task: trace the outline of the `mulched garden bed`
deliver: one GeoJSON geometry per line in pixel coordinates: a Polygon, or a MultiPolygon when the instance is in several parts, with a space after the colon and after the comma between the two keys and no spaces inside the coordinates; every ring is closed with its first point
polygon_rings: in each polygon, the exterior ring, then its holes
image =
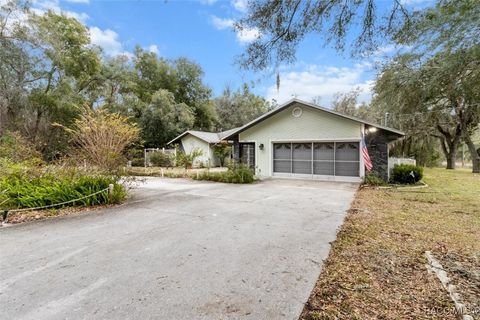
{"type": "Polygon", "coordinates": [[[14,213],[9,214],[5,223],[10,224],[15,224],[41,220],[50,219],[56,217],[78,214],[80,214],[92,211],[96,211],[101,209],[113,207],[119,205],[115,204],[109,204],[105,205],[99,205],[88,207],[68,207],[57,209],[44,210],[36,211],[30,211],[14,213]]]}

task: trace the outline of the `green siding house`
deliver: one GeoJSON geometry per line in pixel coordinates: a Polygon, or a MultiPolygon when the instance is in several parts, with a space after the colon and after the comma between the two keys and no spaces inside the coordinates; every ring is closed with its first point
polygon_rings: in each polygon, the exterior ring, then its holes
{"type": "Polygon", "coordinates": [[[204,156],[198,160],[214,166],[220,164],[212,152],[212,145],[225,140],[233,145],[232,157],[239,162],[244,163],[252,167],[259,178],[272,177],[297,178],[342,181],[359,181],[365,176],[365,167],[361,149],[362,132],[364,134],[367,148],[373,165],[372,171],[386,180],[388,179],[388,151],[390,143],[404,136],[403,132],[368,122],[308,103],[297,99],[294,99],[238,128],[218,133],[187,131],[168,143],[171,144],[178,143],[185,152],[189,152],[195,148],[203,149],[204,156]]]}

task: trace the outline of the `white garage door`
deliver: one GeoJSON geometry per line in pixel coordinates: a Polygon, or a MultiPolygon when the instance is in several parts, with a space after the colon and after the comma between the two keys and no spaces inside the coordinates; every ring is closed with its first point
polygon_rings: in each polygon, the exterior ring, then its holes
{"type": "Polygon", "coordinates": [[[358,177],[360,164],[359,142],[299,142],[295,143],[273,143],[273,173],[283,173],[303,175],[335,176],[358,177]]]}

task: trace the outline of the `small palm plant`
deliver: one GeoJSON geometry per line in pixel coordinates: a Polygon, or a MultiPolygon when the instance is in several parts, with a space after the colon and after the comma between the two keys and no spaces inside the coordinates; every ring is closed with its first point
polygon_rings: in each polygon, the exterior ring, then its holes
{"type": "Polygon", "coordinates": [[[182,166],[186,169],[191,169],[196,159],[197,158],[203,155],[203,151],[202,150],[198,148],[194,148],[190,153],[186,153],[181,151],[177,151],[177,165],[182,166]]]}

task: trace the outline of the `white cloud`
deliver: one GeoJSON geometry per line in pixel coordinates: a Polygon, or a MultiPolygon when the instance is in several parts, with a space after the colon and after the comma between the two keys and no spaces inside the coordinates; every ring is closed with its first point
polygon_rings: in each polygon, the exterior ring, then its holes
{"type": "Polygon", "coordinates": [[[230,29],[236,31],[236,37],[239,43],[244,44],[248,43],[255,40],[261,36],[261,34],[258,28],[246,28],[239,30],[235,30],[235,21],[232,19],[224,18],[220,18],[216,16],[212,15],[211,18],[211,22],[216,29],[221,30],[225,30],[230,29]]]}
{"type": "Polygon", "coordinates": [[[91,41],[92,43],[101,47],[107,55],[111,56],[115,56],[119,54],[123,54],[123,47],[121,43],[118,38],[119,38],[118,34],[114,31],[109,29],[102,30],[97,27],[93,27],[89,28],[91,41]]]}
{"type": "Polygon", "coordinates": [[[146,49],[150,52],[153,53],[154,53],[158,55],[159,51],[158,46],[154,44],[153,44],[151,45],[146,49]]]}
{"type": "Polygon", "coordinates": [[[231,3],[233,7],[237,10],[241,12],[246,12],[248,8],[248,0],[231,0],[231,3]]]}
{"type": "Polygon", "coordinates": [[[237,30],[237,40],[241,43],[243,44],[251,42],[259,38],[261,34],[258,28],[252,28],[250,29],[246,28],[248,29],[237,30]]]}
{"type": "Polygon", "coordinates": [[[330,107],[336,93],[341,92],[348,92],[355,88],[359,87],[362,91],[358,102],[369,101],[371,98],[371,92],[373,81],[369,80],[362,80],[364,74],[372,67],[368,62],[362,64],[358,64],[353,67],[340,67],[317,65],[309,65],[303,66],[301,70],[280,72],[280,87],[278,93],[275,85],[268,87],[266,92],[267,100],[275,99],[280,104],[285,102],[295,97],[307,101],[311,101],[315,98],[320,97],[321,104],[325,107],[330,107]]]}
{"type": "Polygon", "coordinates": [[[72,11],[64,10],[60,8],[59,0],[37,0],[32,2],[33,6],[32,5],[32,10],[35,14],[40,15],[44,14],[46,11],[50,10],[57,14],[63,14],[67,16],[67,17],[71,17],[76,19],[83,23],[85,23],[89,18],[88,14],[84,13],[85,12],[80,13],[72,11]]]}
{"type": "Polygon", "coordinates": [[[234,27],[234,20],[230,19],[219,18],[219,17],[213,15],[212,17],[211,15],[211,21],[215,28],[219,30],[229,29],[234,27]]]}

